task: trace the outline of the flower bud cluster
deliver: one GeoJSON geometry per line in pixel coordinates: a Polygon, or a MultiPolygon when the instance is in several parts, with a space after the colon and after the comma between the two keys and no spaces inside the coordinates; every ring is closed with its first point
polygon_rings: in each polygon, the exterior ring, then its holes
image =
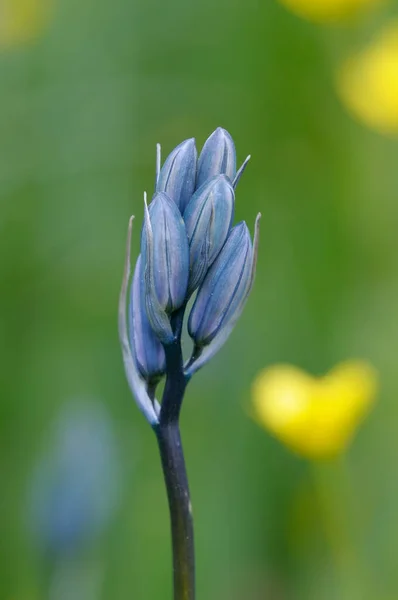
{"type": "MultiPolygon", "coordinates": [[[[188,321],[188,331],[194,343],[192,358],[184,365],[187,379],[215,354],[228,337],[241,313],[248,296],[254,279],[258,240],[258,217],[256,221],[254,243],[244,222],[234,226],[235,189],[248,161],[237,171],[235,145],[229,133],[219,127],[207,140],[198,158],[194,139],[185,140],[173,150],[161,166],[160,148],[158,144],[156,183],[154,195],[148,207],[145,194],[145,213],[141,236],[141,251],[136,263],[128,308],[128,328],[124,321],[126,308],[121,301],[120,332],[128,378],[140,406],[150,422],[156,423],[160,406],[147,396],[165,373],[167,348],[179,341],[180,331],[175,328],[176,314],[182,318],[189,299],[196,293],[188,321]]],[[[129,272],[129,246],[128,242],[128,261],[122,293],[124,302],[127,291],[129,272]]]]}

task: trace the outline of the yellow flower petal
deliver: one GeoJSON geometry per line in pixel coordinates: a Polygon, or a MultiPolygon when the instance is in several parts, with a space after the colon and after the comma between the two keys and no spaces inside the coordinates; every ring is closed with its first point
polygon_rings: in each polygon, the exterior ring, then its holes
{"type": "Polygon", "coordinates": [[[48,20],[52,4],[51,0],[0,0],[0,48],[17,45],[33,39],[40,35],[48,20]]]}
{"type": "Polygon", "coordinates": [[[335,455],[343,451],[351,439],[357,427],[368,411],[373,401],[376,391],[376,376],[372,366],[362,362],[347,362],[337,367],[324,377],[315,378],[292,366],[284,365],[275,366],[261,372],[254,382],[252,393],[255,416],[259,423],[265,427],[290,448],[303,455],[312,458],[322,458],[335,455]]]}
{"type": "Polygon", "coordinates": [[[349,109],[359,120],[382,133],[398,134],[398,22],[394,22],[382,31],[368,48],[344,63],[337,77],[337,89],[343,101],[349,109]]]}
{"type": "Polygon", "coordinates": [[[285,6],[300,16],[314,21],[327,22],[336,22],[342,20],[359,12],[360,10],[369,8],[373,5],[381,4],[382,0],[280,0],[285,6]]]}

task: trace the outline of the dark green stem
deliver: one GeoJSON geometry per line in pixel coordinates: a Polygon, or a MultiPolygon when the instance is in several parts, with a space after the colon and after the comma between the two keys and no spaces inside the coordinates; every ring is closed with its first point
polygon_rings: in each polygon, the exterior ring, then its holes
{"type": "Polygon", "coordinates": [[[187,476],[178,423],[170,423],[164,426],[160,425],[156,430],[169,504],[171,523],[173,558],[174,592],[174,600],[195,600],[195,575],[193,522],[187,476]]]}
{"type": "Polygon", "coordinates": [[[179,428],[179,418],[183,399],[188,379],[184,376],[181,342],[181,332],[185,306],[172,316],[172,325],[175,336],[175,342],[171,345],[165,346],[167,378],[162,401],[159,423],[155,428],[160,452],[169,505],[171,524],[173,559],[174,587],[174,600],[195,600],[195,576],[193,523],[188,482],[179,428]]]}
{"type": "Polygon", "coordinates": [[[172,318],[172,325],[176,338],[173,344],[165,346],[166,366],[167,377],[162,402],[160,421],[161,425],[178,422],[187,383],[187,379],[184,374],[182,350],[181,345],[181,331],[183,320],[185,307],[182,307],[172,318]]]}

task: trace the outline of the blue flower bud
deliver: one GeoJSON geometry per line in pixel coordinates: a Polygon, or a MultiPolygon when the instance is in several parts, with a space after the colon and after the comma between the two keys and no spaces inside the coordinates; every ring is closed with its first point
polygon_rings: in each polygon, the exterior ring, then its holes
{"type": "Polygon", "coordinates": [[[128,285],[130,280],[130,252],[133,217],[132,216],[129,221],[124,271],[119,301],[119,312],[118,317],[119,327],[119,333],[126,376],[130,388],[140,409],[149,423],[153,426],[158,425],[158,418],[160,411],[159,403],[154,399],[149,396],[146,383],[137,367],[137,363],[133,356],[132,347],[134,339],[129,339],[127,323],[127,309],[126,305],[128,285]]]}
{"type": "Polygon", "coordinates": [[[206,141],[198,160],[198,168],[196,184],[196,188],[198,188],[215,175],[224,174],[232,181],[236,173],[236,155],[235,146],[232,137],[225,129],[218,127],[206,141]]]}
{"type": "Polygon", "coordinates": [[[150,383],[155,383],[165,374],[165,355],[163,347],[154,332],[150,324],[146,313],[145,304],[145,283],[141,265],[141,256],[139,256],[136,265],[133,280],[131,287],[129,313],[129,332],[130,344],[133,357],[143,378],[150,383]]]}
{"type": "Polygon", "coordinates": [[[230,183],[224,175],[218,175],[200,187],[192,197],[184,214],[184,219],[188,238],[190,253],[190,274],[188,290],[188,296],[201,284],[208,270],[220,252],[227,238],[232,224],[234,212],[234,192],[230,183]]]}
{"type": "MultiPolygon", "coordinates": [[[[238,273],[235,274],[237,278],[236,286],[232,294],[234,298],[229,298],[229,308],[224,313],[224,317],[220,326],[216,327],[216,333],[211,335],[207,346],[202,345],[207,342],[201,338],[199,330],[194,334],[194,326],[205,325],[205,320],[211,321],[206,309],[212,310],[211,301],[205,308],[203,300],[211,300],[207,294],[212,294],[209,283],[216,284],[217,275],[215,270],[219,272],[218,283],[221,288],[223,284],[228,283],[228,278],[221,268],[226,265],[229,260],[234,260],[234,246],[242,245],[242,251],[247,243],[247,229],[244,222],[233,229],[222,251],[210,271],[198,293],[197,299],[203,294],[200,304],[195,308],[195,303],[190,316],[190,322],[192,316],[192,323],[188,325],[191,334],[195,341],[195,345],[192,356],[185,367],[185,376],[190,377],[204,365],[214,356],[227,340],[242,312],[253,285],[255,277],[259,240],[259,225],[261,214],[257,214],[253,245],[249,267],[244,263],[243,270],[249,269],[249,277],[245,287],[243,277],[239,278],[238,273]],[[201,310],[204,319],[199,323],[201,310]],[[239,242],[238,235],[242,235],[239,242]]],[[[242,263],[242,255],[239,262],[242,263]]]]}
{"type": "Polygon", "coordinates": [[[174,338],[169,321],[169,315],[183,305],[186,299],[189,271],[189,252],[187,235],[182,217],[176,205],[164,192],[155,194],[149,208],[145,207],[145,220],[141,240],[142,267],[145,279],[145,298],[147,315],[152,328],[162,343],[168,344],[173,342],[174,338]]]}
{"type": "Polygon", "coordinates": [[[189,333],[197,347],[208,345],[222,328],[232,319],[242,300],[246,295],[251,276],[253,253],[252,245],[247,225],[243,222],[233,228],[221,252],[207,274],[199,290],[189,318],[188,327],[189,333]]]}
{"type": "Polygon", "coordinates": [[[156,188],[156,192],[164,192],[176,203],[182,215],[195,189],[197,158],[197,152],[194,138],[185,141],[178,145],[168,156],[157,178],[156,188]]]}

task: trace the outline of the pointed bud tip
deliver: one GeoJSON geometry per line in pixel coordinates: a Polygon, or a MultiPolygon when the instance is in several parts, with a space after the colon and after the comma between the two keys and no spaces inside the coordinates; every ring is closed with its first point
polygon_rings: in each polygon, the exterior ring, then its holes
{"type": "Polygon", "coordinates": [[[223,140],[231,144],[234,144],[233,139],[230,133],[225,129],[221,127],[217,127],[210,136],[209,136],[207,141],[211,141],[214,142],[215,140],[219,143],[223,140]]]}
{"type": "Polygon", "coordinates": [[[242,230],[250,235],[249,232],[249,230],[246,222],[245,221],[241,221],[235,225],[233,229],[234,229],[236,233],[233,235],[235,235],[242,230]]]}
{"type": "MultiPolygon", "coordinates": [[[[169,211],[171,209],[173,213],[175,212],[173,209],[175,203],[169,195],[165,192],[155,192],[149,205],[148,215],[149,214],[153,217],[153,211],[158,210],[160,206],[164,209],[169,211]]],[[[180,216],[180,213],[177,214],[180,216]]],[[[182,220],[182,215],[181,218],[182,220]]]]}
{"type": "Polygon", "coordinates": [[[156,179],[156,190],[159,192],[164,191],[175,202],[182,215],[194,191],[195,186],[196,174],[197,152],[196,147],[195,138],[190,138],[177,145],[167,157],[156,179]]]}
{"type": "Polygon", "coordinates": [[[185,140],[179,144],[175,147],[175,150],[179,150],[179,151],[183,149],[191,149],[195,148],[196,142],[195,138],[193,137],[194,138],[189,138],[185,140]]]}
{"type": "Polygon", "coordinates": [[[153,194],[151,204],[155,201],[158,200],[163,200],[172,201],[168,194],[165,192],[161,191],[157,191],[153,194]]]}
{"type": "Polygon", "coordinates": [[[215,176],[214,180],[219,181],[227,182],[229,186],[230,185],[230,179],[225,175],[227,174],[222,173],[216,176],[215,176]]]}
{"type": "Polygon", "coordinates": [[[218,135],[227,136],[225,137],[231,138],[231,136],[228,131],[224,128],[220,126],[218,127],[217,127],[215,131],[214,131],[212,135],[216,134],[218,135]]]}
{"type": "Polygon", "coordinates": [[[198,188],[204,183],[209,180],[214,176],[223,173],[232,181],[235,177],[236,173],[236,155],[235,146],[232,137],[225,129],[219,127],[206,139],[198,160],[198,168],[196,186],[198,188]]]}
{"type": "Polygon", "coordinates": [[[220,187],[224,189],[227,188],[231,189],[232,188],[231,181],[227,175],[223,174],[218,174],[220,175],[216,175],[213,179],[209,180],[208,185],[209,183],[209,191],[214,189],[220,187]]]}

